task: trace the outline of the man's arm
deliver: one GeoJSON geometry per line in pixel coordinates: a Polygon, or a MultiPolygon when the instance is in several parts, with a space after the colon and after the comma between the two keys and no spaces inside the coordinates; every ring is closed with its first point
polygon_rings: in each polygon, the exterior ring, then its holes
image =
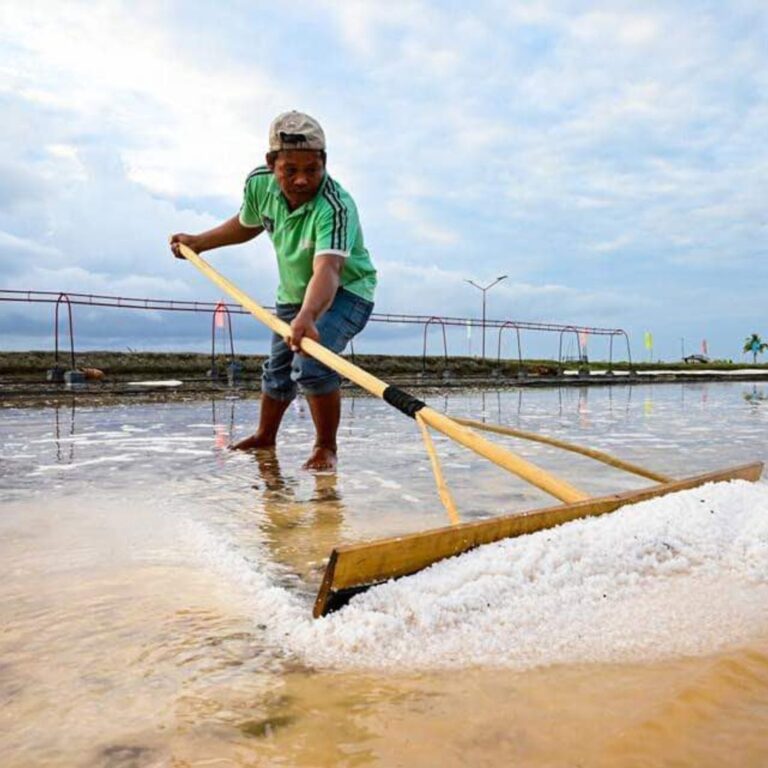
{"type": "Polygon", "coordinates": [[[301,339],[306,336],[316,341],[320,339],[315,323],[331,305],[338,290],[340,282],[340,277],[344,262],[344,257],[331,254],[319,254],[314,257],[313,264],[313,275],[309,282],[301,308],[299,312],[291,323],[291,335],[286,338],[286,343],[295,351],[299,351],[301,339]]]}
{"type": "Polygon", "coordinates": [[[177,246],[181,243],[185,244],[197,253],[228,245],[238,244],[251,240],[263,231],[263,227],[245,227],[239,220],[238,214],[217,227],[196,235],[192,235],[184,233],[178,233],[171,236],[169,240],[172,252],[178,258],[184,259],[177,246]]]}

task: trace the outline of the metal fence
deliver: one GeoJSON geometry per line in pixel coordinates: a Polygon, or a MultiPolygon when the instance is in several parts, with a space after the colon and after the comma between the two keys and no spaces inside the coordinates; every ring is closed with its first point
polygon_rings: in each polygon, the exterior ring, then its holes
{"type": "MultiPolygon", "coordinates": [[[[428,333],[430,327],[439,327],[441,331],[443,357],[447,365],[449,354],[446,327],[459,327],[480,330],[484,337],[487,330],[498,331],[496,363],[502,363],[502,338],[505,330],[515,331],[519,375],[524,375],[523,335],[529,338],[531,334],[555,334],[558,339],[558,365],[561,372],[566,361],[563,351],[563,340],[572,335],[578,350],[577,363],[582,366],[588,362],[586,348],[589,337],[608,338],[608,370],[613,366],[614,341],[617,337],[625,341],[627,358],[631,368],[632,363],[629,337],[624,329],[524,321],[482,319],[466,317],[385,313],[372,313],[370,322],[423,326],[422,362],[426,368],[428,333]]],[[[215,356],[216,317],[225,318],[229,329],[230,353],[234,359],[234,345],[231,316],[235,314],[245,315],[250,314],[240,305],[221,302],[186,301],[47,291],[31,291],[0,289],[0,302],[48,303],[55,305],[54,336],[57,363],[59,355],[59,308],[65,302],[68,309],[71,355],[74,362],[74,337],[73,306],[84,306],[123,309],[202,313],[211,313],[212,360],[215,356]]]]}

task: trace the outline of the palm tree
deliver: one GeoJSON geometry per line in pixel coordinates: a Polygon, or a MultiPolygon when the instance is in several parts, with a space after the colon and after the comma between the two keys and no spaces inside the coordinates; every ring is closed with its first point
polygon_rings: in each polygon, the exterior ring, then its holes
{"type": "Polygon", "coordinates": [[[765,352],[768,348],[768,344],[761,339],[760,335],[756,333],[753,333],[745,339],[743,350],[745,352],[751,352],[753,355],[753,364],[756,364],[757,360],[757,355],[765,352]]]}

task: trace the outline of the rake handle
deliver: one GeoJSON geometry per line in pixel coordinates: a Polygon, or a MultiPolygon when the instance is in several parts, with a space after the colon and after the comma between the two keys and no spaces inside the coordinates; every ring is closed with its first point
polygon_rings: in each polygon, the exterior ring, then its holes
{"type": "MultiPolygon", "coordinates": [[[[426,423],[457,442],[564,502],[570,503],[587,499],[588,495],[504,448],[487,440],[470,429],[458,424],[448,417],[425,405],[419,412],[426,423]]],[[[207,277],[274,332],[283,337],[290,335],[290,326],[270,313],[217,271],[195,252],[184,244],[178,244],[182,255],[207,277]]],[[[350,380],[370,393],[382,399],[388,384],[329,350],[314,340],[304,337],[301,341],[301,350],[350,380]]]]}
{"type": "Polygon", "coordinates": [[[661,483],[673,482],[674,478],[625,461],[606,453],[535,433],[477,421],[472,419],[456,418],[456,422],[465,426],[475,429],[537,442],[549,445],[586,456],[621,470],[661,483]]]}

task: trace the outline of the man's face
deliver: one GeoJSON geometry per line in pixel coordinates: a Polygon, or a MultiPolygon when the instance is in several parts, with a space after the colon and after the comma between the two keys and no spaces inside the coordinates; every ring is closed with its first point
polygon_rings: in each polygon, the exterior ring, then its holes
{"type": "Polygon", "coordinates": [[[292,208],[296,208],[314,198],[322,182],[325,165],[320,153],[312,150],[282,150],[278,154],[274,164],[270,166],[283,193],[292,208]]]}

